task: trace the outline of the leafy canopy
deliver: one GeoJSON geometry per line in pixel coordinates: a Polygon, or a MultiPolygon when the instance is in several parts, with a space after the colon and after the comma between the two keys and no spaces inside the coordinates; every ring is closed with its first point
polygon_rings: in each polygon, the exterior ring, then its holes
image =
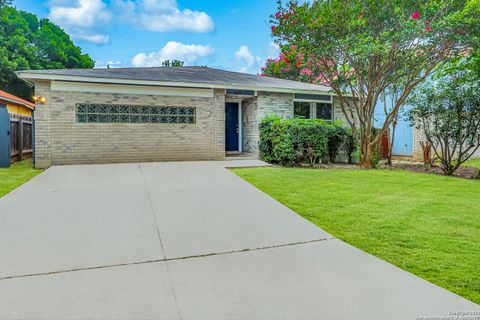
{"type": "Polygon", "coordinates": [[[380,0],[317,0],[299,5],[296,1],[278,2],[278,12],[271,17],[272,34],[276,43],[280,45],[283,54],[277,59],[269,61],[263,72],[268,75],[285,74],[287,78],[296,74],[312,82],[328,84],[339,97],[342,110],[353,131],[360,131],[362,163],[367,168],[371,159],[372,151],[383,133],[388,127],[414,88],[421,83],[442,65],[459,54],[461,50],[467,47],[478,48],[480,33],[480,0],[427,0],[423,1],[401,0],[384,1],[380,0]],[[377,101],[386,90],[394,85],[400,89],[397,101],[386,117],[383,127],[377,134],[373,133],[373,117],[377,101]]]}
{"type": "Polygon", "coordinates": [[[480,94],[480,85],[478,81],[473,82],[469,81],[470,73],[464,73],[460,67],[457,72],[432,83],[426,85],[416,91],[412,98],[412,102],[415,106],[410,113],[411,123],[424,133],[427,141],[431,143],[436,156],[440,159],[441,167],[445,173],[450,175],[463,163],[473,156],[480,147],[480,94]]]}
{"type": "MultiPolygon", "coordinates": [[[[18,70],[27,69],[85,68],[90,68],[94,67],[94,62],[87,54],[83,54],[80,48],[74,45],[69,36],[59,27],[46,19],[38,19],[36,15],[22,11],[10,6],[0,4],[0,88],[26,99],[30,99],[32,95],[32,88],[16,76],[14,72],[18,70]]],[[[5,0],[2,4],[9,4],[5,0]]]]}

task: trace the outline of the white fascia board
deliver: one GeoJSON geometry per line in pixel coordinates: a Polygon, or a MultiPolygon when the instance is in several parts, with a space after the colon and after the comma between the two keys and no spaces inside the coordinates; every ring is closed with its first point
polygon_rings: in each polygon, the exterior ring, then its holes
{"type": "Polygon", "coordinates": [[[21,71],[17,72],[18,77],[28,80],[46,80],[55,81],[78,82],[94,83],[113,84],[148,86],[179,87],[185,88],[224,89],[233,89],[250,90],[270,92],[297,93],[318,93],[331,95],[331,93],[327,91],[284,88],[249,86],[233,84],[214,84],[208,83],[186,82],[157,81],[145,80],[135,80],[111,78],[102,78],[75,76],[58,75],[48,74],[32,73],[21,71]]]}
{"type": "Polygon", "coordinates": [[[3,101],[11,103],[16,105],[20,105],[29,108],[31,110],[35,110],[33,109],[35,108],[23,102],[18,101],[4,97],[0,97],[0,101],[3,101]]]}
{"type": "Polygon", "coordinates": [[[157,95],[168,96],[200,97],[206,97],[210,98],[214,97],[213,89],[195,88],[164,87],[154,86],[129,85],[113,84],[103,84],[95,83],[77,82],[51,81],[51,90],[54,91],[81,92],[108,93],[131,94],[157,95]]]}

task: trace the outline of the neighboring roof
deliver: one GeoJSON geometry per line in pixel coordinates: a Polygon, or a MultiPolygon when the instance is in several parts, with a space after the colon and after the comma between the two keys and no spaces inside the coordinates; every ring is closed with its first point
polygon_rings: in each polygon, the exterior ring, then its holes
{"type": "Polygon", "coordinates": [[[5,102],[9,102],[14,104],[21,105],[33,110],[35,106],[33,103],[13,95],[6,92],[2,90],[0,90],[0,102],[5,101],[5,102]]]}
{"type": "Polygon", "coordinates": [[[66,69],[44,70],[33,70],[17,71],[18,76],[24,79],[38,80],[41,79],[98,82],[140,84],[147,84],[154,81],[158,85],[186,86],[220,88],[246,88],[258,90],[265,89],[284,91],[301,91],[328,92],[332,89],[330,87],[268,77],[197,66],[189,67],[161,67],[139,68],[113,68],[91,69],[66,69]]]}

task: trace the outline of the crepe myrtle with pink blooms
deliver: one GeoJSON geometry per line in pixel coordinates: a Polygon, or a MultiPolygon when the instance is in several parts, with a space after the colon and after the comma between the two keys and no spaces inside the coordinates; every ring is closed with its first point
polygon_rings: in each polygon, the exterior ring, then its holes
{"type": "Polygon", "coordinates": [[[372,168],[374,151],[382,136],[414,89],[446,62],[456,57],[461,50],[467,47],[479,48],[480,39],[480,0],[428,0],[422,1],[400,0],[393,1],[373,0],[316,0],[300,4],[296,1],[278,1],[278,11],[270,19],[272,36],[281,49],[279,58],[268,60],[262,71],[262,75],[329,85],[339,98],[341,108],[349,125],[359,136],[361,156],[360,163],[363,168],[372,168]],[[374,131],[374,112],[378,99],[393,86],[400,89],[399,98],[387,116],[380,131],[374,131]]]}

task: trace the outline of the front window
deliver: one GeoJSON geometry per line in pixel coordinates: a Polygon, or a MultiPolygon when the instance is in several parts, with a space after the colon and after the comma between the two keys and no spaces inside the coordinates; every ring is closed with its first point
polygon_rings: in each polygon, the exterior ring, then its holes
{"type": "Polygon", "coordinates": [[[316,118],[319,119],[330,121],[333,120],[332,104],[330,103],[316,103],[316,118]]]}
{"type": "Polygon", "coordinates": [[[296,101],[295,103],[294,101],[294,117],[303,117],[301,118],[309,119],[310,117],[310,103],[308,102],[300,102],[296,101]]]}

